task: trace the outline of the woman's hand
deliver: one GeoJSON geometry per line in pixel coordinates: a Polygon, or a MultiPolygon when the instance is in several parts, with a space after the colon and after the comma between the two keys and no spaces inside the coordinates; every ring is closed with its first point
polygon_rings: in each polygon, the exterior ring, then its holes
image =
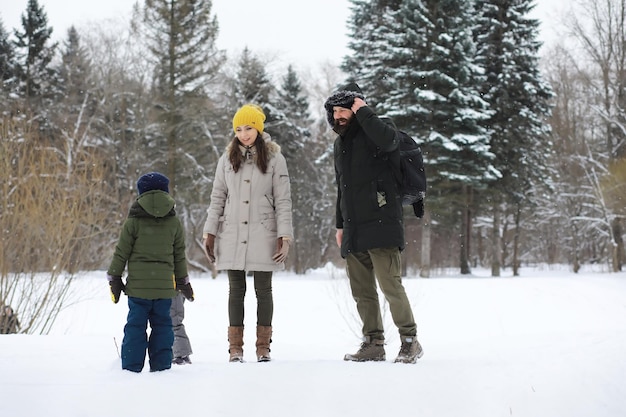
{"type": "Polygon", "coordinates": [[[277,252],[272,256],[273,261],[277,263],[281,263],[285,261],[287,257],[289,250],[290,244],[288,239],[285,239],[281,237],[282,238],[278,238],[277,243],[277,252]]]}
{"type": "Polygon", "coordinates": [[[209,233],[204,241],[205,251],[207,257],[211,264],[215,262],[214,246],[215,244],[215,235],[210,234],[209,233]]]}

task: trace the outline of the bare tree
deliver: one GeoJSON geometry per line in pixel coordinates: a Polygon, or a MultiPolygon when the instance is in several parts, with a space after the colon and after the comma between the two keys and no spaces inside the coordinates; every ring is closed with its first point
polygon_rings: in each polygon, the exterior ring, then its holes
{"type": "Polygon", "coordinates": [[[579,9],[574,9],[567,24],[570,31],[580,47],[584,58],[586,79],[592,99],[591,108],[601,122],[599,130],[589,137],[591,141],[587,142],[587,166],[586,174],[594,193],[600,223],[606,225],[605,234],[611,241],[612,252],[611,257],[612,268],[615,273],[622,269],[624,247],[622,239],[622,229],[623,215],[612,210],[601,187],[604,177],[610,176],[609,166],[617,164],[626,157],[626,45],[623,40],[626,29],[626,0],[584,0],[577,3],[579,9]],[[575,13],[583,9],[585,13],[575,13]],[[604,147],[598,146],[604,143],[604,147]]]}
{"type": "Polygon", "coordinates": [[[99,226],[106,223],[109,212],[102,207],[102,201],[108,192],[99,155],[84,153],[75,156],[72,174],[68,179],[64,155],[39,135],[36,124],[25,121],[16,123],[4,118],[0,124],[0,173],[2,191],[0,225],[3,235],[0,241],[0,304],[11,305],[19,317],[21,324],[20,332],[46,334],[67,301],[72,282],[83,266],[88,265],[94,250],[93,242],[98,240],[99,226]]]}

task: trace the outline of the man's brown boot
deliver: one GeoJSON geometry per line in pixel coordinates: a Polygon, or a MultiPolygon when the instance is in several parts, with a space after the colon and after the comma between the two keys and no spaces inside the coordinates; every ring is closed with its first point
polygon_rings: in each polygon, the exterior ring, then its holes
{"type": "Polygon", "coordinates": [[[373,339],[369,336],[365,336],[363,340],[364,340],[359,349],[356,353],[352,354],[347,354],[344,356],[344,360],[347,361],[364,362],[371,361],[385,361],[386,359],[384,347],[384,340],[378,339],[373,339]]]}
{"type": "Polygon", "coordinates": [[[414,364],[417,360],[423,356],[423,349],[418,341],[416,336],[401,336],[401,347],[399,353],[397,357],[394,361],[396,363],[407,363],[414,364]]]}
{"type": "Polygon", "coordinates": [[[243,340],[243,326],[229,326],[228,331],[229,351],[230,357],[229,362],[243,362],[243,349],[242,347],[244,343],[243,340]]]}
{"type": "Polygon", "coordinates": [[[267,362],[271,360],[270,353],[270,347],[272,332],[272,326],[257,326],[257,330],[256,353],[258,362],[267,362]]]}

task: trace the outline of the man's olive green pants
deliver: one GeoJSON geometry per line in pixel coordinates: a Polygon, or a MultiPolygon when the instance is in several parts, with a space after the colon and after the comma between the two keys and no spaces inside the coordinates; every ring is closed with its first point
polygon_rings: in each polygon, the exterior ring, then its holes
{"type": "Polygon", "coordinates": [[[416,336],[416,325],[411,306],[401,281],[401,261],[399,248],[378,248],[362,252],[350,253],[347,257],[347,272],[353,297],[356,302],[358,312],[363,324],[362,331],[364,336],[368,336],[374,339],[384,339],[384,331],[376,281],[389,305],[393,321],[398,329],[400,336],[416,336]]]}

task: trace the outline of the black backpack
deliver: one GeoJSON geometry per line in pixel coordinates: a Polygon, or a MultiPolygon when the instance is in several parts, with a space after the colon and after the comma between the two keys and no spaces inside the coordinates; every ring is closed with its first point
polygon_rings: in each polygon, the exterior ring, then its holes
{"type": "Polygon", "coordinates": [[[417,217],[423,217],[423,202],[426,192],[426,178],[421,149],[414,139],[405,132],[399,130],[399,158],[391,158],[394,163],[394,170],[402,199],[402,205],[412,205],[417,217]]]}

